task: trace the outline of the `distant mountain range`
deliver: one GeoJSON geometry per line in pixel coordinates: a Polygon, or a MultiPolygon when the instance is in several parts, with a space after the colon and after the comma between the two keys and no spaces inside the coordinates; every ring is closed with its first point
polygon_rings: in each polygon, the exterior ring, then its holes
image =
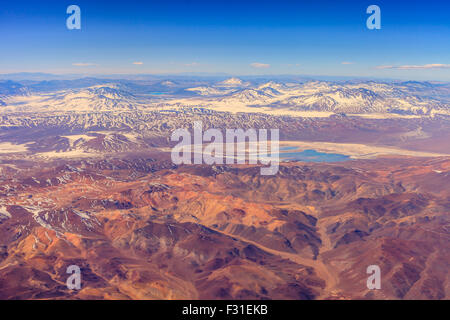
{"type": "Polygon", "coordinates": [[[431,116],[435,114],[450,115],[450,83],[414,82],[334,81],[305,81],[287,82],[258,80],[244,80],[237,78],[230,78],[223,80],[180,79],[146,80],[114,80],[91,78],[70,80],[34,81],[0,81],[0,104],[4,112],[47,111],[83,111],[143,110],[161,107],[177,109],[182,108],[202,107],[214,110],[236,112],[257,112],[270,110],[271,112],[290,111],[298,112],[307,111],[324,112],[340,114],[387,114],[431,116]]]}

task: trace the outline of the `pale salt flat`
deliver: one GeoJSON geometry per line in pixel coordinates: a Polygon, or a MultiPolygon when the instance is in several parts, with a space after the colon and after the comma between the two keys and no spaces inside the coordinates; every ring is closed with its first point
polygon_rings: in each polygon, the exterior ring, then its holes
{"type": "Polygon", "coordinates": [[[55,159],[80,158],[91,158],[100,156],[100,154],[86,152],[82,150],[73,150],[69,151],[61,152],[54,151],[38,153],[34,156],[38,158],[55,159]]]}
{"type": "Polygon", "coordinates": [[[28,151],[26,144],[13,144],[9,142],[2,142],[4,143],[0,143],[0,154],[19,153],[28,151]]]}
{"type": "MultiPolygon", "coordinates": [[[[296,141],[280,141],[279,146],[282,155],[282,148],[287,147],[295,147],[298,149],[292,149],[288,152],[300,152],[306,150],[313,150],[325,153],[336,153],[349,156],[353,159],[372,159],[381,156],[395,155],[417,157],[450,157],[450,154],[417,151],[391,147],[364,145],[366,144],[346,143],[320,142],[296,141]]],[[[171,148],[160,148],[158,149],[164,152],[171,152],[171,148]]],[[[223,153],[226,154],[227,145],[230,143],[223,143],[223,153]]],[[[194,144],[186,146],[187,150],[194,150],[194,144]]],[[[268,151],[270,155],[270,139],[267,142],[269,147],[268,151]]],[[[247,143],[244,148],[247,152],[249,151],[247,143]]],[[[209,143],[205,143],[203,147],[207,146],[209,143]]],[[[257,148],[258,143],[254,146],[257,148]]]]}
{"type": "MultiPolygon", "coordinates": [[[[337,153],[350,156],[351,158],[358,159],[370,159],[385,155],[397,155],[417,157],[442,157],[440,156],[450,157],[450,154],[426,152],[416,151],[392,147],[376,146],[366,145],[362,144],[348,143],[315,142],[298,141],[280,141],[280,148],[289,146],[290,147],[297,147],[299,152],[300,151],[311,149],[321,152],[330,153],[337,153]]],[[[295,152],[295,150],[290,150],[290,152],[295,152]]]]}

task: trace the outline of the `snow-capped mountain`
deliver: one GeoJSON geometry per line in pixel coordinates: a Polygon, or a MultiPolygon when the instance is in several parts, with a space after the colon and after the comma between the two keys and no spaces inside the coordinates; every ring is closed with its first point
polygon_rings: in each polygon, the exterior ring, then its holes
{"type": "Polygon", "coordinates": [[[280,83],[272,81],[269,81],[269,82],[262,84],[257,87],[258,90],[262,90],[266,88],[267,88],[278,91],[282,91],[288,89],[288,86],[285,84],[280,83]]]}
{"type": "Polygon", "coordinates": [[[186,91],[193,92],[199,95],[204,96],[209,96],[213,97],[220,96],[232,95],[236,93],[241,90],[250,86],[250,82],[245,82],[238,78],[233,77],[213,84],[211,85],[188,88],[185,89],[186,91]]]}
{"type": "Polygon", "coordinates": [[[0,98],[6,98],[14,96],[27,96],[30,94],[29,89],[25,86],[19,83],[11,81],[0,81],[0,98]]]}
{"type": "Polygon", "coordinates": [[[419,114],[430,114],[434,111],[441,111],[445,112],[450,110],[450,105],[431,97],[421,96],[417,95],[414,91],[407,87],[398,86],[390,84],[376,83],[361,83],[357,84],[334,84],[324,85],[306,84],[302,87],[293,91],[291,96],[286,98],[279,102],[280,104],[296,110],[309,110],[326,111],[340,113],[352,113],[357,114],[376,113],[419,114]]]}
{"type": "Polygon", "coordinates": [[[204,96],[222,96],[231,93],[235,91],[235,89],[230,89],[220,88],[205,86],[199,86],[201,87],[187,88],[186,91],[188,91],[193,92],[199,95],[204,96]]]}
{"type": "Polygon", "coordinates": [[[103,110],[126,109],[136,109],[138,102],[134,96],[128,92],[121,90],[114,86],[100,86],[96,87],[92,87],[67,93],[66,91],[49,100],[64,108],[90,110],[99,111],[103,110]]]}
{"type": "MultiPolygon", "coordinates": [[[[436,113],[450,114],[450,99],[446,99],[448,88],[426,83],[421,85],[417,83],[397,83],[367,82],[346,83],[317,81],[295,84],[284,84],[271,81],[266,83],[251,87],[241,87],[231,92],[226,92],[219,90],[214,86],[198,88],[191,90],[203,96],[209,96],[208,103],[213,106],[222,104],[240,106],[248,105],[299,111],[313,111],[356,114],[383,113],[388,113],[412,115],[430,115],[436,113]],[[215,97],[211,99],[213,93],[215,97]]],[[[233,79],[236,84],[241,83],[233,79]]]]}
{"type": "Polygon", "coordinates": [[[172,87],[177,86],[177,83],[173,81],[169,80],[164,80],[166,81],[163,81],[159,84],[163,86],[172,87]]]}
{"type": "Polygon", "coordinates": [[[290,81],[271,80],[263,83],[259,80],[245,81],[238,78],[230,78],[223,81],[203,80],[185,80],[176,82],[168,79],[149,83],[145,82],[117,80],[106,84],[104,80],[99,80],[97,85],[95,79],[73,82],[78,86],[74,88],[51,90],[51,88],[67,87],[68,83],[34,83],[30,85],[9,81],[0,82],[0,105],[5,113],[42,111],[49,112],[93,112],[135,110],[145,110],[152,108],[174,109],[187,108],[205,108],[218,111],[239,112],[284,112],[288,114],[303,112],[313,112],[357,114],[391,114],[409,116],[431,116],[435,114],[450,115],[450,87],[449,83],[407,82],[349,81],[345,82],[319,81],[296,82],[290,81]],[[77,87],[82,83],[89,84],[84,87],[77,87]]]}
{"type": "Polygon", "coordinates": [[[36,109],[48,111],[100,111],[123,110],[133,110],[138,108],[141,103],[132,93],[119,89],[119,87],[114,85],[105,86],[95,86],[82,89],[69,90],[65,90],[47,94],[34,94],[29,96],[25,99],[22,97],[11,97],[5,101],[8,107],[14,108],[16,105],[18,110],[23,111],[36,110],[36,109]]]}
{"type": "Polygon", "coordinates": [[[280,94],[275,88],[266,87],[260,90],[256,89],[246,89],[237,92],[218,101],[223,101],[229,104],[234,103],[240,104],[242,103],[251,105],[256,104],[268,104],[280,94]]]}
{"type": "Polygon", "coordinates": [[[228,79],[227,79],[216,84],[217,87],[242,87],[249,86],[250,84],[249,82],[245,82],[238,78],[233,77],[228,79]]]}

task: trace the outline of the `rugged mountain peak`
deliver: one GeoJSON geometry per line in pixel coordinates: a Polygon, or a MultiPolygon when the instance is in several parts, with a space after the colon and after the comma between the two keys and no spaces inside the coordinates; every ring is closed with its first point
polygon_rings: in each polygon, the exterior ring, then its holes
{"type": "Polygon", "coordinates": [[[240,79],[235,77],[231,77],[233,78],[230,78],[218,83],[219,86],[244,86],[248,84],[246,83],[240,79]]]}

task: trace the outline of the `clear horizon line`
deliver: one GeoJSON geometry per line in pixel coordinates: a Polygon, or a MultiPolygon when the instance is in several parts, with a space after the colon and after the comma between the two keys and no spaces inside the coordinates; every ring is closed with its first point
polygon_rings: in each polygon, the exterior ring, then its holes
{"type": "MultiPolygon", "coordinates": [[[[58,73],[36,72],[30,72],[25,71],[21,72],[16,72],[0,73],[0,77],[23,75],[33,75],[50,76],[65,77],[63,76],[80,77],[76,79],[93,78],[101,76],[109,76],[107,77],[116,76],[172,76],[213,77],[251,77],[255,78],[260,77],[302,77],[314,79],[318,77],[329,78],[362,79],[369,80],[409,81],[427,82],[431,81],[448,83],[450,80],[424,79],[419,80],[412,78],[403,78],[381,77],[373,76],[351,75],[336,75],[314,74],[296,74],[292,73],[270,74],[237,74],[222,72],[180,72],[158,73],[58,73]]],[[[4,78],[1,80],[9,80],[4,78]]],[[[30,80],[28,79],[20,79],[23,80],[30,80]]]]}

